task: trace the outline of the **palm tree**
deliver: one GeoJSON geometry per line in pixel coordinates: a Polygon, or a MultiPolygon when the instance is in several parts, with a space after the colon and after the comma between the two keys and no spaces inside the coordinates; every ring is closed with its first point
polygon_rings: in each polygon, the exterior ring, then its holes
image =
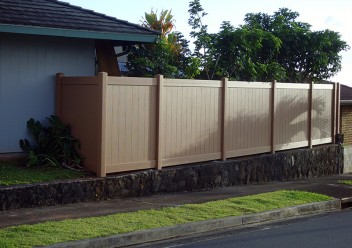
{"type": "Polygon", "coordinates": [[[141,22],[144,27],[154,30],[159,31],[160,35],[156,42],[151,44],[143,44],[135,45],[129,55],[127,65],[131,76],[152,76],[158,74],[162,74],[166,77],[178,78],[183,77],[193,77],[198,75],[198,60],[190,57],[190,51],[188,48],[188,42],[183,37],[181,33],[173,31],[174,25],[174,20],[170,10],[162,10],[160,14],[156,11],[151,10],[149,13],[145,13],[144,17],[141,22]]]}
{"type": "Polygon", "coordinates": [[[171,13],[171,9],[170,11],[166,10],[162,10],[159,17],[158,16],[158,12],[153,10],[152,9],[150,13],[145,13],[145,16],[142,22],[142,25],[151,29],[156,30],[161,32],[161,37],[166,37],[172,30],[174,26],[173,23],[174,21],[173,16],[171,13]]]}
{"type": "Polygon", "coordinates": [[[168,50],[170,54],[172,54],[177,57],[182,51],[182,47],[178,41],[178,37],[177,33],[173,32],[172,31],[174,27],[174,21],[172,13],[171,15],[171,10],[162,10],[158,17],[158,11],[151,10],[151,13],[145,13],[145,17],[142,21],[142,26],[161,32],[159,43],[163,43],[164,47],[168,50]]]}

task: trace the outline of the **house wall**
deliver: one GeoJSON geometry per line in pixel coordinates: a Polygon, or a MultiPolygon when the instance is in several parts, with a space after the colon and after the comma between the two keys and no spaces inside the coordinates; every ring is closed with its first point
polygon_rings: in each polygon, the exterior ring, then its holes
{"type": "Polygon", "coordinates": [[[344,144],[347,145],[352,145],[352,105],[342,105],[341,108],[341,116],[340,114],[341,120],[341,133],[344,134],[344,144]]]}
{"type": "Polygon", "coordinates": [[[28,137],[28,132],[26,128],[26,123],[29,118],[33,118],[42,121],[48,116],[54,114],[55,110],[55,74],[62,71],[66,75],[82,75],[91,76],[95,74],[95,47],[94,40],[89,40],[66,38],[9,34],[1,33],[0,36],[0,131],[0,153],[20,152],[19,139],[28,137]]]}

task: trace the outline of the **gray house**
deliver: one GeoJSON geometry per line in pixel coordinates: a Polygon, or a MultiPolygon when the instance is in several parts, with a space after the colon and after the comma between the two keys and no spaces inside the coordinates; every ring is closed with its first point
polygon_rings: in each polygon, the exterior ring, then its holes
{"type": "Polygon", "coordinates": [[[19,152],[19,139],[27,137],[26,122],[30,117],[41,120],[53,114],[55,109],[55,74],[60,71],[69,76],[93,76],[99,71],[105,71],[112,75],[119,75],[114,47],[142,43],[154,42],[157,37],[158,33],[134,24],[55,0],[0,0],[0,149],[0,155],[19,152]]]}

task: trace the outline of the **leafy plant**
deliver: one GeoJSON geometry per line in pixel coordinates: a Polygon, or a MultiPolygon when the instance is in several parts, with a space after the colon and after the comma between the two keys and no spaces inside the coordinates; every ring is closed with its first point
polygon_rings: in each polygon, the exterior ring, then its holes
{"type": "Polygon", "coordinates": [[[215,69],[220,58],[218,54],[214,55],[214,46],[213,42],[215,37],[214,34],[209,34],[207,25],[203,24],[203,19],[208,13],[205,12],[199,0],[193,0],[189,2],[189,8],[188,12],[190,16],[188,20],[188,23],[192,30],[190,33],[191,38],[195,39],[194,43],[195,47],[193,57],[198,58],[204,75],[200,77],[210,80],[214,78],[215,69]]]}
{"type": "Polygon", "coordinates": [[[203,19],[207,15],[199,0],[191,0],[189,4],[189,18],[188,23],[191,28],[190,37],[194,39],[194,50],[193,57],[200,58],[200,79],[219,79],[227,76],[230,80],[249,81],[267,81],[278,80],[284,82],[319,82],[335,75],[341,68],[341,59],[340,52],[349,50],[347,43],[341,39],[341,34],[330,30],[313,31],[310,24],[298,21],[299,14],[286,8],[281,8],[272,15],[261,13],[247,13],[244,20],[245,24],[235,27],[228,22],[222,22],[219,33],[209,33],[203,19]]]}
{"type": "Polygon", "coordinates": [[[44,165],[50,165],[67,167],[73,169],[81,169],[80,165],[82,161],[83,157],[77,150],[80,146],[80,142],[71,135],[71,126],[63,123],[58,117],[53,115],[47,118],[49,125],[45,126],[32,118],[27,121],[27,126],[33,138],[35,145],[32,146],[27,139],[21,139],[19,143],[22,150],[28,154],[27,159],[27,166],[44,165]]]}
{"type": "Polygon", "coordinates": [[[191,52],[188,45],[188,42],[181,33],[173,31],[174,25],[174,20],[170,10],[162,10],[160,15],[152,9],[150,13],[146,13],[141,25],[144,27],[155,30],[160,32],[160,37],[157,39],[155,44],[141,44],[132,46],[130,53],[128,55],[128,60],[125,66],[128,68],[129,76],[134,76],[153,77],[158,74],[162,74],[168,78],[193,78],[200,73],[198,59],[191,56],[191,52]]]}

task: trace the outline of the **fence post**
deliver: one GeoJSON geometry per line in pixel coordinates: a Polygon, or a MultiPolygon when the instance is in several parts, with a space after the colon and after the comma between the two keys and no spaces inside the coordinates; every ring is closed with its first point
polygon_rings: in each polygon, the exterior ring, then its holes
{"type": "Polygon", "coordinates": [[[228,78],[222,78],[222,120],[221,126],[222,124],[221,142],[222,160],[225,161],[226,161],[227,155],[227,138],[226,129],[227,113],[228,109],[227,111],[228,105],[227,107],[228,89],[228,78]]]}
{"type": "Polygon", "coordinates": [[[308,100],[309,101],[308,104],[308,144],[309,148],[312,148],[312,142],[313,138],[312,131],[312,120],[313,102],[313,96],[314,84],[312,80],[310,83],[310,84],[308,100]]]}
{"type": "Polygon", "coordinates": [[[100,177],[105,177],[106,175],[106,155],[105,151],[106,145],[106,115],[107,103],[106,94],[107,88],[108,74],[105,72],[100,72],[98,76],[100,80],[101,89],[100,87],[101,93],[101,117],[102,119],[101,124],[101,128],[100,132],[101,132],[100,136],[101,138],[100,143],[101,141],[100,147],[101,145],[100,164],[100,168],[98,168],[98,173],[100,177]]]}
{"type": "Polygon", "coordinates": [[[57,73],[56,76],[56,93],[55,110],[55,115],[59,117],[61,117],[61,113],[62,105],[61,103],[62,99],[62,89],[61,87],[62,79],[64,76],[64,74],[62,73],[57,73]]]}
{"type": "Polygon", "coordinates": [[[162,124],[163,108],[162,103],[163,105],[163,75],[156,75],[158,88],[157,111],[157,150],[156,148],[157,154],[157,160],[156,158],[157,164],[157,170],[161,170],[162,168],[162,158],[163,156],[162,151],[163,131],[162,124]]]}
{"type": "Polygon", "coordinates": [[[340,134],[340,100],[341,88],[339,83],[337,83],[337,89],[336,106],[336,134],[340,134]]]}
{"type": "Polygon", "coordinates": [[[336,143],[336,139],[335,139],[337,132],[337,83],[334,83],[333,86],[333,100],[332,112],[333,116],[332,121],[333,119],[332,133],[332,137],[333,143],[336,143]]]}
{"type": "Polygon", "coordinates": [[[276,138],[275,133],[276,126],[275,119],[276,106],[275,102],[276,92],[276,80],[274,80],[272,81],[272,85],[271,104],[270,102],[271,110],[271,153],[274,154],[275,154],[276,147],[275,138],[276,138]]]}

